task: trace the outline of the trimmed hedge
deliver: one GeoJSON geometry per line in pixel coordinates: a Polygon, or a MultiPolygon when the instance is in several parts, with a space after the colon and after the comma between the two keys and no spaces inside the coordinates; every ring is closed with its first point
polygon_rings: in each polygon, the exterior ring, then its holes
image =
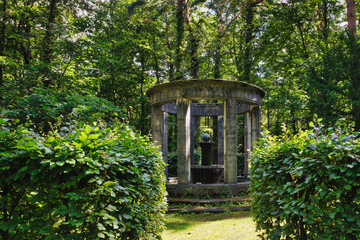
{"type": "Polygon", "coordinates": [[[46,136],[42,136],[33,131],[30,126],[24,127],[0,118],[0,238],[4,240],[11,239],[146,239],[157,238],[164,228],[163,217],[166,207],[163,169],[164,165],[160,154],[147,138],[135,133],[123,125],[113,128],[109,128],[104,124],[100,122],[89,125],[78,123],[70,124],[59,131],[51,132],[46,136]]]}
{"type": "Polygon", "coordinates": [[[355,132],[350,128],[338,122],[334,128],[324,128],[319,121],[316,126],[312,123],[313,130],[306,131],[292,137],[286,135],[278,137],[268,136],[261,139],[251,157],[251,168],[250,172],[251,182],[250,188],[251,194],[254,198],[252,208],[257,227],[260,232],[259,236],[266,239],[360,239],[360,148],[359,133],[355,132]]]}

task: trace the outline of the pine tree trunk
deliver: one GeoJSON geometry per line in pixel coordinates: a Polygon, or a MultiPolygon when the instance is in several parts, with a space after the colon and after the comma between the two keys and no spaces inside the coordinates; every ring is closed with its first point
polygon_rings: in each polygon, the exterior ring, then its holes
{"type": "Polygon", "coordinates": [[[350,33],[356,38],[357,38],[357,32],[356,15],[355,4],[355,0],[346,0],[347,8],[347,14],[348,28],[350,33]]]}

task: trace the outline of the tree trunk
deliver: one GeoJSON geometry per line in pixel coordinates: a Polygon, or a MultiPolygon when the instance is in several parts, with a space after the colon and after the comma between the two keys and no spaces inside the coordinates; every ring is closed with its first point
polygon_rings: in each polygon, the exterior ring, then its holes
{"type": "Polygon", "coordinates": [[[251,54],[252,46],[251,42],[253,38],[254,28],[253,19],[254,21],[254,7],[255,7],[251,0],[248,0],[246,4],[246,9],[245,20],[246,24],[245,39],[245,46],[244,61],[244,65],[243,80],[250,83],[251,81],[251,72],[253,67],[253,63],[251,54]]]}
{"type": "Polygon", "coordinates": [[[191,72],[191,76],[193,79],[197,79],[198,77],[199,61],[198,56],[198,52],[199,42],[198,40],[192,31],[191,31],[189,36],[190,46],[191,64],[190,70],[191,72]]]}
{"type": "Polygon", "coordinates": [[[171,44],[170,40],[169,31],[169,25],[167,20],[166,22],[166,26],[165,30],[166,28],[167,41],[167,45],[169,52],[170,59],[169,62],[169,78],[171,82],[174,78],[174,72],[173,57],[171,44]]]}
{"type": "Polygon", "coordinates": [[[245,82],[252,82],[251,75],[254,65],[252,50],[253,48],[252,42],[254,37],[255,28],[254,21],[256,6],[264,1],[262,0],[246,0],[244,6],[243,19],[246,22],[244,36],[245,34],[245,45],[242,49],[244,50],[243,59],[238,60],[238,64],[237,68],[241,80],[245,82]]]}
{"type": "Polygon", "coordinates": [[[47,21],[45,28],[45,35],[43,39],[43,48],[40,56],[40,60],[45,64],[43,76],[43,79],[42,79],[44,87],[48,87],[52,84],[52,80],[50,76],[50,68],[49,66],[51,62],[52,58],[53,48],[52,50],[54,39],[54,24],[56,19],[57,11],[57,1],[59,0],[51,0],[50,3],[49,7],[49,11],[47,21]]]}
{"type": "Polygon", "coordinates": [[[355,0],[346,0],[347,6],[347,15],[350,44],[349,43],[351,57],[350,58],[351,62],[350,67],[350,74],[352,86],[351,93],[350,97],[352,102],[352,112],[353,118],[355,122],[355,130],[360,130],[360,93],[359,95],[360,89],[360,76],[359,69],[360,71],[359,52],[359,45],[357,42],[357,30],[356,17],[355,4],[355,0]]]}
{"type": "Polygon", "coordinates": [[[140,79],[140,91],[139,95],[141,96],[140,99],[140,116],[138,129],[140,129],[140,133],[145,133],[146,131],[146,125],[147,109],[145,105],[146,103],[144,100],[146,94],[145,93],[144,85],[145,81],[145,70],[146,72],[145,65],[145,60],[144,53],[140,51],[141,74],[140,79]]]}
{"type": "Polygon", "coordinates": [[[181,48],[184,37],[184,0],[177,0],[176,25],[177,23],[176,30],[176,39],[175,60],[175,79],[170,79],[173,80],[177,80],[182,78],[182,73],[180,69],[182,61],[182,55],[181,48]]]}
{"type": "Polygon", "coordinates": [[[350,33],[356,38],[357,38],[357,32],[356,15],[355,4],[355,0],[346,0],[347,8],[347,14],[348,28],[350,33]]]}
{"type": "Polygon", "coordinates": [[[221,39],[219,39],[217,44],[216,45],[214,60],[214,78],[216,79],[220,79],[221,77],[221,69],[220,71],[221,63],[221,39]]]}
{"type": "Polygon", "coordinates": [[[198,53],[199,42],[194,33],[190,20],[190,14],[188,2],[189,1],[185,0],[184,3],[184,10],[185,22],[188,28],[189,34],[189,44],[190,64],[190,72],[191,78],[196,79],[198,78],[198,70],[199,66],[198,53]]]}
{"type": "Polygon", "coordinates": [[[328,14],[328,4],[327,0],[324,0],[323,5],[323,20],[324,24],[323,35],[325,39],[325,41],[327,41],[329,33],[328,14]]]}
{"type": "MultiPolygon", "coordinates": [[[[0,56],[4,56],[5,48],[6,30],[7,12],[7,0],[3,0],[2,9],[2,14],[3,16],[0,27],[0,56]]],[[[3,86],[4,78],[3,80],[4,72],[4,67],[6,66],[0,65],[0,87],[3,86]]]]}

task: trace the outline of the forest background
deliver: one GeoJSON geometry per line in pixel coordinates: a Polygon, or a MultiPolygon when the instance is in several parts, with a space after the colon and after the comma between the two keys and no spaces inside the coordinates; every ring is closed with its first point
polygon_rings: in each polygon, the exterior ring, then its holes
{"type": "Polygon", "coordinates": [[[162,0],[1,0],[0,7],[0,110],[10,116],[50,121],[64,116],[55,111],[59,103],[59,96],[65,101],[81,102],[86,105],[93,105],[105,112],[111,108],[143,134],[149,134],[151,115],[146,90],[157,84],[180,79],[221,79],[248,82],[262,87],[266,93],[262,108],[262,128],[273,134],[281,134],[284,125],[294,133],[307,127],[315,113],[329,126],[341,117],[355,122],[358,130],[360,122],[360,55],[357,33],[356,15],[359,16],[359,4],[352,0],[162,0]],[[46,111],[47,117],[39,116],[46,111]]]}

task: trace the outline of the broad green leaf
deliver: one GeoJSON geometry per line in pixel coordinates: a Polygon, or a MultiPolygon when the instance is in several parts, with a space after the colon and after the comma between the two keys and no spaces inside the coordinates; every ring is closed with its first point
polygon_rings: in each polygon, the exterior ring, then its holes
{"type": "Polygon", "coordinates": [[[97,225],[99,230],[102,231],[107,229],[102,225],[104,224],[98,223],[97,225]]]}
{"type": "Polygon", "coordinates": [[[28,166],[26,166],[22,167],[19,171],[19,172],[23,172],[27,170],[28,168],[28,166]]]}
{"type": "Polygon", "coordinates": [[[99,137],[101,135],[99,134],[92,134],[91,136],[90,134],[88,138],[91,139],[95,139],[99,137]]]}
{"type": "Polygon", "coordinates": [[[79,137],[79,139],[81,142],[85,142],[87,139],[87,135],[83,132],[82,131],[79,137]]]}
{"type": "Polygon", "coordinates": [[[65,162],[72,165],[76,164],[76,160],[72,159],[68,159],[70,160],[66,160],[65,162]]]}
{"type": "Polygon", "coordinates": [[[98,233],[98,237],[101,238],[105,238],[106,236],[102,233],[98,233]]]}
{"type": "Polygon", "coordinates": [[[91,127],[88,125],[86,125],[85,128],[85,133],[88,134],[91,132],[91,127]]]}

